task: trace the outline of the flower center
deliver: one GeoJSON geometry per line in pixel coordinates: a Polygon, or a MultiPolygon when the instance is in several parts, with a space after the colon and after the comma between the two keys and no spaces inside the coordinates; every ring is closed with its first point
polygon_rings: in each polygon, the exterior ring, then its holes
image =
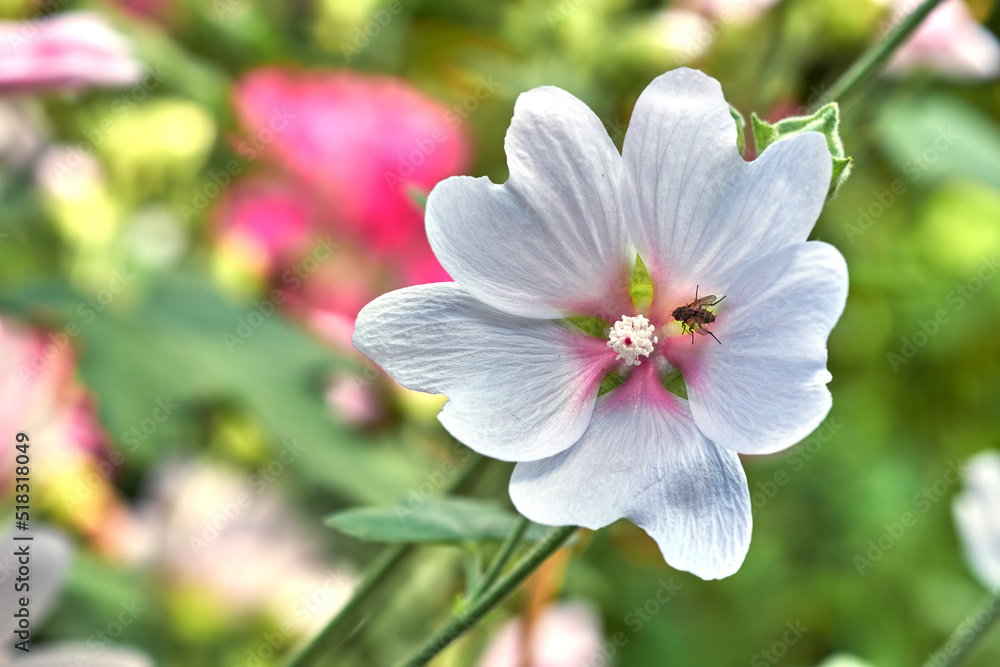
{"type": "Polygon", "coordinates": [[[654,343],[658,342],[658,338],[654,335],[655,329],[643,315],[638,315],[634,317],[624,315],[611,329],[607,345],[618,354],[617,359],[622,359],[629,365],[639,366],[640,362],[639,356],[648,357],[653,350],[654,343]]]}

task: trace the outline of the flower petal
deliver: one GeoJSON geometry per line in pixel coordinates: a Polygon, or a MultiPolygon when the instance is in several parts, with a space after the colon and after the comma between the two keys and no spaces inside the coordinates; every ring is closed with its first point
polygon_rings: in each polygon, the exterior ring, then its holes
{"type": "MultiPolygon", "coordinates": [[[[39,627],[53,608],[68,570],[73,550],[68,539],[61,531],[49,528],[42,528],[32,531],[33,541],[13,541],[10,534],[5,536],[4,544],[19,546],[26,546],[30,549],[32,573],[30,601],[30,611],[35,627],[39,627]]],[[[0,597],[0,629],[9,637],[17,625],[14,614],[19,607],[17,595],[5,594],[0,597]]],[[[10,548],[0,560],[0,577],[9,582],[5,575],[17,571],[18,566],[15,548],[10,548]]]]}
{"type": "MultiPolygon", "coordinates": [[[[99,14],[83,11],[54,14],[45,20],[0,21],[0,89],[5,95],[63,89],[72,90],[95,86],[120,86],[134,84],[143,78],[142,65],[133,57],[128,39],[117,31],[99,14]]],[[[154,75],[154,86],[160,82],[154,75]]]]}
{"type": "Polygon", "coordinates": [[[684,401],[662,389],[652,364],[641,364],[621,387],[604,397],[595,410],[589,429],[573,447],[548,459],[516,465],[509,489],[514,506],[525,516],[538,523],[554,525],[578,525],[596,530],[624,516],[646,530],[657,542],[668,564],[708,580],[732,575],[741,565],[749,546],[752,519],[746,478],[737,455],[708,441],[697,428],[684,401]]]}
{"type": "Polygon", "coordinates": [[[818,426],[831,407],[832,399],[826,384],[832,379],[826,368],[828,336],[844,309],[848,285],[846,261],[836,248],[821,242],[798,243],[756,260],[732,281],[711,330],[722,345],[705,336],[692,346],[686,336],[676,336],[664,342],[664,353],[683,373],[695,422],[710,440],[744,454],[770,454],[795,444],[818,426]]]}
{"type": "Polygon", "coordinates": [[[590,314],[618,318],[627,299],[629,271],[632,261],[618,193],[621,158],[598,117],[582,102],[559,88],[543,87],[520,95],[505,142],[510,178],[504,185],[495,185],[486,178],[454,177],[439,183],[429,195],[426,218],[427,232],[432,248],[449,275],[472,295],[497,309],[525,317],[560,317],[570,314],[590,314]]]}
{"type": "Polygon", "coordinates": [[[991,450],[979,453],[970,460],[966,472],[966,488],[953,501],[953,512],[970,569],[984,586],[993,591],[1000,591],[1000,452],[991,450]]]}
{"type": "Polygon", "coordinates": [[[735,124],[718,82],[698,71],[682,68],[661,75],[638,97],[623,147],[622,198],[628,230],[660,292],[656,298],[674,302],[671,308],[691,300],[696,284],[714,291],[727,272],[753,258],[792,243],[805,241],[823,206],[831,177],[831,158],[822,135],[811,131],[778,142],[767,148],[755,161],[746,163],[737,152],[735,124]]]}
{"type": "Polygon", "coordinates": [[[450,399],[438,417],[447,430],[466,445],[488,456],[504,460],[531,460],[554,455],[574,443],[587,428],[603,374],[614,364],[614,354],[602,340],[574,333],[556,323],[515,317],[484,305],[452,282],[411,287],[386,294],[365,307],[358,316],[353,340],[356,348],[374,360],[401,385],[414,390],[444,394],[450,399]]]}

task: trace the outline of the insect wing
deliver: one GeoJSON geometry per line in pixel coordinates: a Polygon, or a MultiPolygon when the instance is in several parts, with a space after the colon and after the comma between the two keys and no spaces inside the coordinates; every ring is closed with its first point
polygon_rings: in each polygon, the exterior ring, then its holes
{"type": "Polygon", "coordinates": [[[699,309],[707,305],[713,305],[716,301],[716,295],[708,295],[703,297],[702,297],[691,303],[687,306],[693,309],[699,309]]]}

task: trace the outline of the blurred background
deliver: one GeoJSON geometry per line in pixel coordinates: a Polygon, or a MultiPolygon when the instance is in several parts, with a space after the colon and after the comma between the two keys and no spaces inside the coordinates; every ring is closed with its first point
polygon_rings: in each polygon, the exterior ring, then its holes
{"type": "MultiPolygon", "coordinates": [[[[60,529],[73,555],[56,600],[34,624],[38,645],[72,641],[86,661],[126,647],[161,666],[276,665],[334,613],[382,546],[327,529],[322,517],[355,505],[414,506],[456,482],[474,459],[435,420],[444,399],[404,391],[350,348],[354,316],[370,299],[401,286],[446,280],[423,235],[421,200],[436,181],[460,173],[507,179],[503,140],[518,93],[542,85],[562,86],[595,110],[620,148],[635,98],[657,74],[686,64],[718,78],[735,108],[773,120],[804,112],[856,58],[918,3],[869,0],[526,0],[485,3],[456,0],[0,0],[0,200],[0,419],[10,451],[0,459],[2,505],[13,511],[14,432],[31,433],[32,524],[60,529]]],[[[854,174],[826,208],[813,235],[841,249],[852,277],[848,306],[829,343],[834,410],[813,436],[784,454],[745,458],[756,522],[749,555],[738,575],[709,583],[667,567],[651,539],[626,521],[583,537],[435,664],[446,665],[815,665],[834,653],[850,652],[878,666],[920,664],[985,595],[966,567],[950,510],[963,460],[998,444],[1000,252],[1000,15],[993,0],[947,1],[897,54],[886,73],[842,105],[842,133],[854,174]]],[[[484,552],[468,544],[422,547],[394,581],[381,611],[330,658],[337,665],[392,665],[444,621],[484,552]]],[[[472,471],[462,493],[507,506],[508,463],[488,462],[472,471]]],[[[985,638],[967,665],[987,667],[1000,659],[1000,630],[985,638]]]]}

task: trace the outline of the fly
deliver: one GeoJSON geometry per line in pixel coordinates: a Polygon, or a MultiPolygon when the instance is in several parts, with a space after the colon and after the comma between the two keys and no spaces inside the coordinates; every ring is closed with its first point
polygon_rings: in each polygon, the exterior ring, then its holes
{"type": "Polygon", "coordinates": [[[695,300],[672,311],[672,318],[682,323],[685,333],[690,333],[692,338],[692,345],[694,341],[694,333],[696,332],[701,335],[711,335],[721,346],[721,341],[710,331],[705,327],[715,321],[716,317],[707,307],[715,306],[723,300],[726,296],[716,299],[716,295],[708,295],[704,297],[698,298],[698,286],[696,286],[695,300]]]}

